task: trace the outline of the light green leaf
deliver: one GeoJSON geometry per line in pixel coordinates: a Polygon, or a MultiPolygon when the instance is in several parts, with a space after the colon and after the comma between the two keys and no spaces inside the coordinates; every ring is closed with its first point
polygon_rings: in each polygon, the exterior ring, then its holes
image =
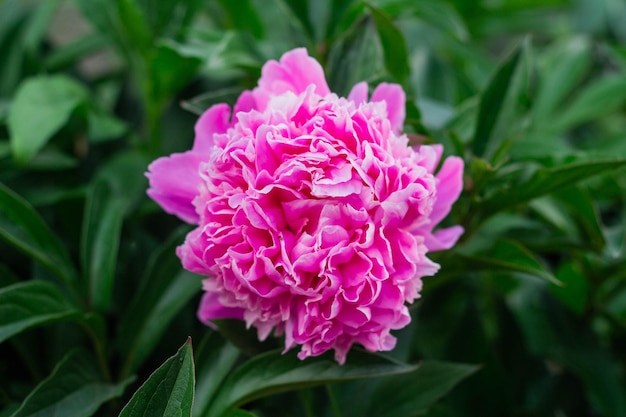
{"type": "Polygon", "coordinates": [[[12,148],[16,160],[24,162],[32,158],[52,137],[59,129],[65,125],[76,108],[87,99],[87,93],[81,85],[66,76],[57,75],[53,76],[41,76],[29,79],[20,86],[9,110],[8,123],[12,148]]]}
{"type": "Polygon", "coordinates": [[[139,389],[120,413],[120,417],[183,416],[191,416],[194,395],[195,381],[195,374],[191,343],[190,337],[176,354],[164,362],[148,379],[139,389]]]}
{"type": "Polygon", "coordinates": [[[27,397],[12,417],[56,416],[61,417],[88,417],[93,415],[103,403],[122,395],[125,387],[132,381],[130,379],[117,384],[105,383],[97,368],[95,359],[84,352],[72,351],[65,356],[57,365],[49,376],[40,383],[27,397]]]}
{"type": "Polygon", "coordinates": [[[124,134],[128,129],[127,124],[115,117],[104,112],[96,110],[91,110],[88,115],[88,140],[93,143],[98,143],[118,138],[124,134]]]}
{"type": "Polygon", "coordinates": [[[599,79],[581,91],[574,99],[572,104],[556,115],[550,122],[549,128],[554,131],[565,131],[583,123],[591,121],[597,118],[618,110],[626,103],[626,77],[622,74],[614,74],[599,79]]]}
{"type": "Polygon", "coordinates": [[[78,314],[78,310],[54,284],[42,281],[29,281],[14,284],[0,289],[0,342],[5,340],[29,328],[52,322],[70,318],[78,314]]]}
{"type": "Polygon", "coordinates": [[[62,244],[28,202],[0,183],[0,237],[4,239],[17,248],[43,265],[66,283],[71,285],[76,280],[76,274],[69,256],[62,244]]]}
{"type": "Polygon", "coordinates": [[[340,365],[333,360],[332,355],[328,354],[303,360],[298,359],[294,351],[283,354],[279,351],[271,351],[253,358],[248,361],[235,370],[221,386],[210,408],[209,416],[222,417],[229,409],[259,398],[282,392],[335,382],[380,376],[401,374],[415,370],[417,366],[398,363],[379,355],[369,353],[359,350],[352,350],[348,355],[348,360],[344,365],[340,365]]]}

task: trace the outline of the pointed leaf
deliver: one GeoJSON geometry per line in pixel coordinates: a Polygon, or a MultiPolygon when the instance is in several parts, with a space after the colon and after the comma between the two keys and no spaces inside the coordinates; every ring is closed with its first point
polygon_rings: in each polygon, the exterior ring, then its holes
{"type": "Polygon", "coordinates": [[[479,366],[433,361],[424,361],[415,371],[390,378],[384,378],[373,393],[364,400],[369,404],[367,414],[373,417],[415,416],[424,412],[438,400],[450,391],[460,382],[478,370],[479,366]]]}
{"type": "Polygon", "coordinates": [[[66,283],[70,284],[75,280],[76,274],[69,256],[62,244],[28,202],[0,183],[0,237],[4,239],[17,248],[43,265],[66,283]]]}
{"type": "Polygon", "coordinates": [[[553,168],[543,168],[537,169],[530,179],[520,184],[500,190],[485,200],[481,204],[484,209],[484,215],[487,216],[531,200],[582,180],[626,166],[626,159],[614,159],[616,160],[597,161],[577,163],[570,164],[553,168]]]}
{"type": "Polygon", "coordinates": [[[191,342],[190,337],[176,354],[164,362],[148,379],[138,390],[120,413],[120,417],[179,416],[191,416],[194,395],[195,381],[195,376],[191,342]]]}
{"type": "Polygon", "coordinates": [[[496,71],[480,98],[477,123],[472,141],[472,151],[475,156],[479,157],[483,157],[488,148],[489,143],[492,138],[492,134],[497,122],[515,73],[525,51],[527,43],[525,42],[516,47],[500,66],[496,71]]]}
{"type": "Polygon", "coordinates": [[[227,410],[255,399],[282,392],[334,382],[379,376],[400,374],[413,371],[417,366],[403,364],[393,361],[381,355],[373,354],[358,350],[352,350],[348,356],[348,360],[344,365],[340,365],[328,354],[303,360],[298,359],[295,352],[290,352],[283,354],[279,351],[271,351],[253,358],[236,369],[227,379],[220,388],[215,399],[211,405],[209,415],[218,417],[223,415],[227,410]]]}
{"type": "Polygon", "coordinates": [[[95,360],[84,352],[72,351],[60,361],[50,375],[37,386],[28,396],[12,417],[22,417],[52,415],[60,417],[88,417],[93,415],[103,403],[122,395],[124,389],[131,381],[130,379],[117,384],[104,382],[97,368],[95,360]]]}
{"type": "Polygon", "coordinates": [[[537,259],[532,253],[518,242],[503,240],[495,243],[495,244],[488,253],[484,255],[472,256],[461,255],[466,263],[466,267],[472,269],[497,270],[511,272],[518,272],[533,275],[551,282],[557,285],[562,285],[537,259]]]}
{"type": "Polygon", "coordinates": [[[78,314],[76,307],[69,302],[64,294],[52,283],[41,281],[28,281],[14,284],[0,289],[0,342],[5,340],[29,328],[42,325],[51,322],[70,318],[78,314]]]}
{"type": "Polygon", "coordinates": [[[52,137],[59,129],[65,125],[78,105],[86,100],[87,94],[84,88],[73,80],[65,76],[57,75],[53,76],[41,76],[27,80],[20,87],[9,110],[8,121],[12,148],[15,158],[19,161],[24,162],[32,158],[52,137]]]}
{"type": "Polygon", "coordinates": [[[410,71],[408,60],[408,52],[405,38],[393,21],[387,14],[371,5],[368,5],[378,32],[379,37],[383,48],[385,67],[389,73],[395,77],[403,85],[408,78],[410,71]]]}

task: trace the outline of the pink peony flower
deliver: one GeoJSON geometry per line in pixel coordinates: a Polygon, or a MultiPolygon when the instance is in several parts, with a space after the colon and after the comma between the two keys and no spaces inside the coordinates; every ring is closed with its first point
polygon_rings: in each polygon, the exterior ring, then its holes
{"type": "Polygon", "coordinates": [[[350,347],[356,343],[371,351],[392,350],[397,339],[389,333],[411,322],[407,305],[419,297],[423,277],[435,274],[440,267],[425,256],[431,251],[451,248],[462,233],[460,225],[436,231],[432,230],[447,215],[462,189],[463,161],[457,157],[448,157],[435,175],[442,153],[441,145],[409,147],[407,137],[401,133],[404,116],[405,97],[400,85],[380,83],[369,100],[367,83],[356,84],[346,99],[329,92],[322,67],[301,48],[286,53],[279,61],[266,62],[256,89],[242,93],[231,114],[227,104],[214,105],[199,118],[193,150],[158,159],[149,166],[150,196],[168,212],[197,225],[177,252],[185,269],[208,277],[203,282],[204,295],[197,315],[206,324],[217,318],[237,318],[256,328],[262,341],[272,332],[285,335],[285,351],[299,344],[301,360],[334,349],[337,362],[343,363],[350,347]]]}

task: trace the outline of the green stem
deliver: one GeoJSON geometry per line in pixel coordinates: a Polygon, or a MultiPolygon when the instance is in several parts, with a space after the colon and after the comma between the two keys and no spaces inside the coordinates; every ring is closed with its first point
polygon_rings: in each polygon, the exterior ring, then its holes
{"type": "Polygon", "coordinates": [[[89,337],[93,345],[99,367],[106,382],[112,382],[112,377],[105,357],[104,348],[101,343],[96,333],[92,327],[88,323],[81,319],[80,324],[85,330],[89,337]]]}
{"type": "Polygon", "coordinates": [[[332,412],[333,417],[342,417],[341,409],[340,408],[335,394],[333,391],[332,386],[328,385],[325,386],[329,400],[332,412]]]}

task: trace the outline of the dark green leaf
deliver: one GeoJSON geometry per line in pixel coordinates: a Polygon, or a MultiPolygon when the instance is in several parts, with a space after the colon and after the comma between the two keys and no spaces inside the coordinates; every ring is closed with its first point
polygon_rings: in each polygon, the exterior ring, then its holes
{"type": "Polygon", "coordinates": [[[103,403],[120,396],[131,380],[127,380],[117,384],[108,383],[103,381],[96,365],[95,359],[85,352],[73,351],[68,354],[59,362],[50,375],[37,386],[28,396],[12,417],[47,416],[88,417],[93,415],[103,403]]]}
{"type": "Polygon", "coordinates": [[[0,183],[0,236],[11,244],[42,264],[67,284],[72,284],[75,279],[76,274],[68,254],[62,244],[28,202],[0,183]]]}
{"type": "Polygon", "coordinates": [[[191,416],[194,395],[195,381],[195,375],[191,343],[190,337],[180,350],[160,366],[139,389],[120,413],[120,417],[179,416],[191,416]]]}
{"type": "Polygon", "coordinates": [[[249,0],[239,0],[235,2],[228,0],[219,0],[220,5],[226,13],[226,24],[231,27],[240,31],[249,31],[255,38],[259,39],[263,37],[264,29],[261,21],[255,9],[249,0]]]}
{"type": "Polygon", "coordinates": [[[202,417],[207,415],[208,407],[214,395],[223,382],[224,379],[234,365],[240,355],[239,350],[229,343],[216,332],[208,331],[197,349],[195,357],[197,379],[196,384],[196,392],[193,409],[193,415],[197,417],[202,417]]]}
{"type": "MultiPolygon", "coordinates": [[[[424,361],[417,369],[412,372],[388,378],[383,378],[378,386],[370,396],[362,400],[369,405],[366,409],[369,416],[376,417],[415,416],[424,412],[438,400],[450,391],[460,382],[478,370],[478,366],[432,361],[424,361]]],[[[356,416],[360,414],[348,414],[356,416]]]]}
{"type": "Polygon", "coordinates": [[[489,252],[483,255],[468,256],[462,255],[465,262],[466,267],[473,270],[485,270],[490,271],[497,270],[502,271],[523,273],[533,275],[551,282],[557,285],[562,285],[551,272],[546,269],[532,253],[518,242],[502,240],[495,243],[489,252]]]}
{"type": "Polygon", "coordinates": [[[86,90],[79,84],[66,76],[56,75],[54,76],[41,76],[27,80],[21,86],[16,94],[8,114],[8,125],[11,136],[11,143],[14,155],[17,160],[23,162],[32,158],[52,137],[58,130],[66,124],[74,111],[87,97],[86,90]]]}
{"type": "Polygon", "coordinates": [[[128,125],[121,120],[113,116],[97,110],[91,110],[88,115],[88,137],[90,142],[95,143],[103,142],[108,140],[120,138],[128,129],[128,125]]]}
{"type": "Polygon", "coordinates": [[[24,47],[32,53],[35,53],[40,46],[48,30],[49,25],[61,3],[63,0],[49,0],[42,3],[37,7],[32,15],[24,37],[23,43],[24,47]]]}
{"type": "Polygon", "coordinates": [[[217,417],[223,416],[230,408],[243,404],[252,400],[281,392],[329,383],[370,377],[400,374],[413,371],[417,367],[391,361],[383,356],[358,350],[353,350],[349,353],[347,362],[343,365],[336,363],[330,354],[299,360],[294,352],[283,354],[279,351],[273,351],[254,357],[235,370],[226,380],[220,388],[210,408],[209,415],[217,417]]]}
{"type": "Polygon", "coordinates": [[[115,271],[121,235],[124,213],[127,207],[127,202],[118,198],[111,197],[105,184],[97,181],[92,187],[87,197],[82,234],[81,251],[82,266],[89,283],[91,302],[92,307],[98,311],[107,311],[110,305],[115,279],[115,271]]]}
{"type": "Polygon", "coordinates": [[[574,163],[553,168],[540,168],[526,181],[509,188],[505,188],[495,193],[481,203],[485,211],[485,216],[513,207],[519,204],[527,202],[535,198],[545,195],[554,191],[599,174],[608,172],[626,166],[626,159],[616,159],[614,160],[585,162],[581,163],[574,163]]]}
{"type": "Polygon", "coordinates": [[[189,272],[181,270],[180,261],[175,254],[175,247],[182,243],[183,235],[188,229],[184,227],[175,232],[169,240],[156,250],[150,258],[141,281],[139,289],[135,292],[135,296],[120,325],[120,336],[119,341],[124,351],[128,352],[123,373],[128,375],[134,372],[147,358],[157,344],[172,319],[191,298],[201,290],[201,278],[189,272]],[[158,316],[158,320],[153,319],[158,316]]]}
{"type": "Polygon", "coordinates": [[[527,47],[527,41],[516,47],[513,51],[498,68],[482,94],[480,100],[476,127],[472,141],[472,151],[475,156],[482,157],[488,149],[489,143],[492,138],[492,134],[497,122],[515,73],[520,62],[527,47]]]}
{"type": "Polygon", "coordinates": [[[76,307],[69,302],[66,296],[52,283],[41,281],[29,281],[11,285],[0,289],[0,342],[5,340],[29,328],[42,325],[51,322],[70,318],[79,313],[76,307]]]}
{"type": "Polygon", "coordinates": [[[587,279],[575,265],[571,263],[564,263],[556,272],[556,277],[563,285],[551,285],[550,289],[555,296],[559,299],[570,309],[581,316],[587,307],[587,303],[589,288],[589,284],[587,279]]]}
{"type": "Polygon", "coordinates": [[[368,5],[378,32],[383,49],[385,66],[388,72],[403,85],[406,81],[410,72],[408,61],[408,52],[406,42],[404,36],[392,20],[387,14],[371,5],[368,5]]]}

